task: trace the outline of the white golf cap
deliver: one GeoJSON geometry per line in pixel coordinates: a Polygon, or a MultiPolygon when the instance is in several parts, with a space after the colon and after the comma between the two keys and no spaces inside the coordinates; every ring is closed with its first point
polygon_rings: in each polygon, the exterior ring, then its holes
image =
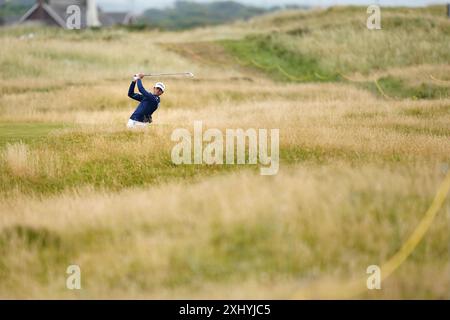
{"type": "Polygon", "coordinates": [[[164,93],[165,90],[165,85],[161,82],[157,82],[154,87],[156,88],[160,88],[164,93]]]}

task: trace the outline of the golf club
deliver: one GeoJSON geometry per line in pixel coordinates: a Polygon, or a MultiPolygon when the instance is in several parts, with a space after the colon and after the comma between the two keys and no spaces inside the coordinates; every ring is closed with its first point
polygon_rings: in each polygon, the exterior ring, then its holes
{"type": "Polygon", "coordinates": [[[184,72],[182,73],[158,73],[146,74],[143,76],[148,77],[157,77],[174,76],[179,76],[194,77],[194,74],[191,72],[184,72]]]}

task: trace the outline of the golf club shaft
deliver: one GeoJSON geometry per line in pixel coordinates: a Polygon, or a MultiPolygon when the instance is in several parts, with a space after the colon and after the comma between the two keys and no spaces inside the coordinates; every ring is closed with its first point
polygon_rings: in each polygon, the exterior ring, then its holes
{"type": "Polygon", "coordinates": [[[182,73],[160,73],[146,74],[143,76],[148,77],[153,77],[170,76],[184,76],[193,77],[194,75],[190,72],[184,72],[182,73]]]}

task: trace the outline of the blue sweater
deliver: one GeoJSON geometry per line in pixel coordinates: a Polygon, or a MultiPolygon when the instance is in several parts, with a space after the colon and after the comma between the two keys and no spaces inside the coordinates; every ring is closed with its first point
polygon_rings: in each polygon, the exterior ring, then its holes
{"type": "Polygon", "coordinates": [[[140,79],[136,81],[137,83],[140,94],[134,93],[135,87],[135,82],[132,82],[129,88],[128,96],[134,100],[141,101],[137,108],[131,116],[130,119],[141,122],[151,122],[152,118],[151,119],[152,114],[156,111],[158,107],[160,102],[160,97],[156,96],[145,90],[140,79]]]}

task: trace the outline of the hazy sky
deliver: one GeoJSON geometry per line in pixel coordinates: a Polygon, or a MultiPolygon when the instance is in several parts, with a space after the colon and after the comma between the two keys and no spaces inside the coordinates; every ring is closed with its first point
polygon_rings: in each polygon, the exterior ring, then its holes
{"type": "MultiPolygon", "coordinates": [[[[308,0],[238,0],[238,2],[258,6],[270,7],[271,6],[286,4],[293,4],[319,6],[326,6],[340,4],[357,4],[361,5],[378,4],[382,6],[400,5],[403,6],[420,6],[439,3],[442,4],[446,3],[450,0],[320,0],[316,1],[308,0]]],[[[165,1],[157,0],[97,0],[98,5],[108,11],[130,10],[141,11],[147,8],[161,8],[169,6],[173,4],[176,0],[163,0],[165,1]]],[[[211,2],[216,0],[194,0],[197,2],[211,2]]]]}

